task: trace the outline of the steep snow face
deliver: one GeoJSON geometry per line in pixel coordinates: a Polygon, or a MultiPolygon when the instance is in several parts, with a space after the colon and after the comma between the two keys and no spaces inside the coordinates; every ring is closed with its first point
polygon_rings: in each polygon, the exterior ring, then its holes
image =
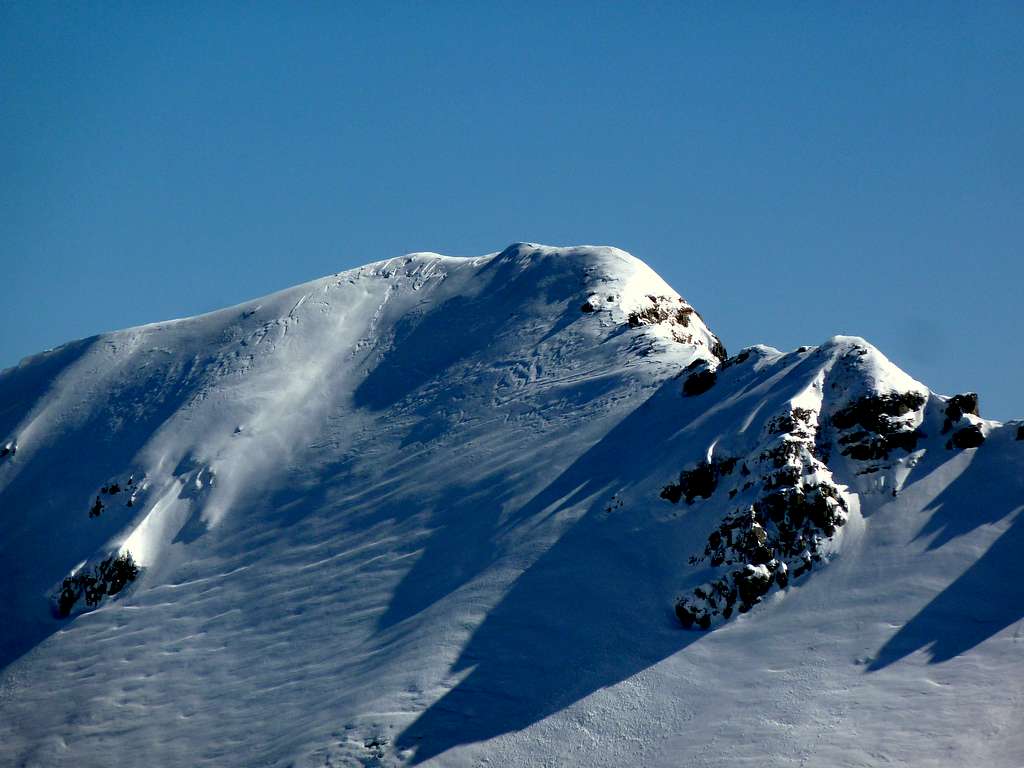
{"type": "Polygon", "coordinates": [[[615,248],[519,245],[476,259],[417,253],[345,272],[230,309],[73,342],[0,373],[0,556],[8,567],[0,622],[0,757],[18,765],[101,765],[113,750],[157,765],[518,765],[529,763],[600,765],[870,764],[879,762],[1019,764],[1024,748],[1017,730],[1024,690],[1012,626],[1024,613],[1024,594],[1013,575],[1024,495],[1024,428],[982,420],[975,395],[935,396],[860,338],[842,337],[791,353],[756,346],[731,358],[694,309],[639,260],[615,248]],[[958,726],[966,718],[986,726],[975,733],[958,726]]]}
{"type": "MultiPolygon", "coordinates": [[[[85,499],[62,499],[69,511],[86,507],[104,519],[109,549],[130,550],[138,564],[152,566],[187,523],[193,532],[217,526],[227,512],[274,483],[302,448],[324,432],[339,440],[324,422],[355,411],[345,431],[368,428],[376,413],[389,409],[411,421],[428,417],[422,433],[444,432],[447,424],[508,399],[508,410],[525,412],[524,387],[552,397],[564,387],[564,377],[587,376],[608,354],[592,347],[605,342],[624,348],[623,365],[647,355],[667,354],[666,360],[708,355],[718,342],[697,316],[687,317],[686,348],[659,342],[681,340],[676,321],[647,324],[648,334],[622,334],[632,314],[653,296],[689,307],[642,262],[614,248],[557,249],[521,244],[480,259],[454,259],[432,254],[415,254],[344,273],[204,317],[143,327],[87,341],[87,352],[51,380],[34,381],[34,371],[63,350],[24,363],[5,377],[15,383],[30,381],[49,390],[15,423],[4,425],[18,458],[0,466],[0,490],[8,488],[24,471],[43,466],[47,449],[80,434],[95,449],[128,439],[132,446],[92,477],[85,499]],[[595,307],[590,318],[579,308],[589,301],[595,307]]],[[[542,416],[552,405],[544,401],[530,417],[542,416]]]]}

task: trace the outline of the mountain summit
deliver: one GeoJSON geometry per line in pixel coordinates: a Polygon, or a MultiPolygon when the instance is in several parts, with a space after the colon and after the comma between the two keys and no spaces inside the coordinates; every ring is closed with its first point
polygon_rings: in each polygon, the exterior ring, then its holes
{"type": "Polygon", "coordinates": [[[695,309],[636,257],[610,247],[553,248],[521,243],[476,259],[418,253],[350,270],[225,310],[75,341],[0,372],[0,551],[8,581],[0,613],[0,757],[16,765],[107,766],[113,753],[136,764],[196,766],[451,765],[712,765],[1021,764],[1024,675],[1014,626],[1024,615],[1024,590],[1015,565],[1024,537],[1024,425],[985,420],[975,394],[936,395],[861,338],[841,336],[787,353],[760,345],[729,354],[695,309]]]}

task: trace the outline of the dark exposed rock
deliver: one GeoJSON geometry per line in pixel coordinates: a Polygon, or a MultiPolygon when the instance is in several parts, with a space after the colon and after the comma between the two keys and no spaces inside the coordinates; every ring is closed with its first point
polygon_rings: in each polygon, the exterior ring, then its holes
{"type": "Polygon", "coordinates": [[[680,495],[685,497],[688,504],[692,503],[697,496],[708,499],[713,493],[718,483],[718,473],[714,464],[703,462],[694,469],[681,472],[678,486],[680,490],[680,495]]]}
{"type": "Polygon", "coordinates": [[[728,620],[735,609],[744,614],[767,594],[775,583],[789,584],[785,565],[773,562],[772,566],[748,564],[742,568],[731,571],[727,576],[696,588],[691,596],[678,600],[675,606],[675,612],[683,628],[691,628],[695,625],[704,631],[710,628],[713,616],[719,614],[728,620]]]}
{"type": "Polygon", "coordinates": [[[681,303],[680,299],[674,300],[666,296],[652,296],[646,297],[652,302],[652,306],[630,312],[627,317],[627,323],[632,328],[661,323],[672,318],[677,323],[685,327],[689,326],[689,316],[694,313],[693,308],[681,303]]]}
{"type": "Polygon", "coordinates": [[[969,415],[979,416],[979,406],[978,395],[975,393],[965,393],[952,396],[946,403],[944,424],[942,430],[943,434],[947,433],[954,424],[962,419],[964,415],[969,415]]]}
{"type": "Polygon", "coordinates": [[[985,436],[980,425],[972,425],[958,430],[954,432],[951,441],[954,447],[961,450],[971,448],[976,448],[983,444],[985,440],[985,436]]]}
{"type": "Polygon", "coordinates": [[[743,606],[751,606],[759,602],[761,597],[769,591],[774,577],[764,565],[754,565],[748,564],[741,570],[737,571],[733,574],[743,611],[743,606]]]}
{"type": "Polygon", "coordinates": [[[919,409],[924,405],[926,398],[922,394],[915,392],[897,393],[879,395],[871,395],[863,397],[833,414],[831,420],[834,426],[841,430],[848,429],[858,424],[870,431],[881,434],[887,433],[891,428],[891,422],[894,417],[900,417],[919,409]]]}
{"type": "Polygon", "coordinates": [[[1024,425],[1019,425],[1017,429],[1016,440],[1020,441],[1024,441],[1024,425]]]}
{"type": "Polygon", "coordinates": [[[720,370],[725,370],[733,366],[741,364],[747,361],[751,355],[751,351],[748,349],[742,351],[734,356],[723,360],[720,370]]]}
{"type": "Polygon", "coordinates": [[[678,503],[682,496],[682,487],[678,484],[669,484],[662,489],[660,493],[660,497],[669,501],[674,504],[678,503]]]}
{"type": "MultiPolygon", "coordinates": [[[[650,301],[650,305],[629,312],[626,319],[629,327],[634,328],[649,325],[667,324],[672,327],[672,338],[678,342],[689,344],[695,343],[693,333],[685,333],[678,329],[691,327],[691,316],[695,315],[699,318],[700,314],[681,298],[655,295],[645,297],[650,301]]],[[[725,360],[727,356],[726,350],[717,338],[713,338],[709,348],[711,353],[720,360],[725,360]]]]}
{"type": "MultiPolygon", "coordinates": [[[[760,485],[759,495],[730,512],[710,534],[703,553],[690,559],[691,564],[707,561],[711,567],[729,569],[716,579],[678,600],[675,612],[684,626],[708,627],[716,615],[727,619],[736,611],[744,614],[774,587],[786,588],[792,580],[809,571],[822,558],[821,547],[847,522],[848,504],[816,453],[817,413],[809,409],[791,408],[789,412],[768,421],[764,431],[770,444],[741,463],[733,457],[727,463],[703,462],[694,469],[681,474],[679,484],[671,487],[676,498],[712,495],[721,478],[740,463],[740,476],[751,476],[743,485],[742,490],[760,485]]],[[[730,490],[730,499],[736,497],[735,488],[730,490]]]]}
{"type": "Polygon", "coordinates": [[[834,486],[821,483],[816,485],[797,485],[776,490],[757,499],[753,504],[728,515],[710,536],[702,557],[694,559],[698,562],[706,557],[712,566],[748,563],[758,565],[799,557],[805,552],[812,554],[817,553],[821,540],[832,536],[846,521],[847,504],[834,486]]]}
{"type": "Polygon", "coordinates": [[[675,606],[675,613],[681,624],[684,628],[688,629],[692,628],[696,617],[694,614],[682,600],[679,600],[675,606]]]}
{"type": "Polygon", "coordinates": [[[117,594],[129,583],[137,578],[139,570],[130,553],[122,555],[108,557],[94,568],[83,568],[77,573],[64,579],[55,600],[57,617],[64,618],[68,616],[79,599],[84,598],[86,606],[96,606],[104,596],[117,594]]]}
{"type": "Polygon", "coordinates": [[[385,749],[389,743],[386,739],[375,737],[374,738],[364,741],[363,745],[365,750],[368,752],[372,762],[368,764],[379,765],[381,760],[385,757],[386,753],[385,749]]]}
{"type": "Polygon", "coordinates": [[[799,408],[793,408],[790,413],[771,419],[768,423],[768,431],[772,434],[790,433],[809,430],[813,416],[813,412],[807,409],[799,408]]]}
{"type": "MultiPolygon", "coordinates": [[[[773,468],[781,468],[791,464],[794,460],[798,458],[806,447],[804,440],[797,440],[781,439],[776,445],[761,452],[757,458],[758,462],[769,462],[773,468]]],[[[792,434],[807,439],[807,433],[796,435],[795,429],[792,434]]]]}
{"type": "Polygon", "coordinates": [[[717,374],[715,370],[706,365],[703,361],[698,361],[701,363],[694,372],[690,373],[685,380],[683,386],[683,395],[687,397],[692,397],[702,394],[712,388],[716,382],[717,378],[717,374]]]}
{"type": "Polygon", "coordinates": [[[920,431],[901,421],[900,418],[921,408],[927,399],[919,392],[897,392],[863,397],[831,415],[831,422],[838,430],[848,432],[837,439],[837,443],[843,447],[840,453],[858,461],[885,460],[893,450],[898,449],[910,452],[916,449],[918,441],[923,435],[920,431]]]}
{"type": "Polygon", "coordinates": [[[595,309],[588,300],[586,303],[582,304],[580,308],[583,313],[591,313],[595,311],[595,309]]]}
{"type": "Polygon", "coordinates": [[[776,569],[774,574],[776,582],[780,589],[784,589],[789,585],[789,579],[788,568],[785,563],[780,563],[776,569]]]}
{"type": "Polygon", "coordinates": [[[866,436],[862,441],[854,443],[841,452],[858,461],[882,460],[887,458],[892,450],[899,448],[909,453],[916,449],[921,433],[915,430],[911,431],[895,432],[891,434],[882,436],[866,436]]]}
{"type": "Polygon", "coordinates": [[[684,495],[687,503],[691,505],[696,497],[708,498],[713,494],[721,476],[732,474],[738,460],[734,458],[724,458],[700,463],[693,469],[681,471],[679,478],[679,482],[665,487],[661,492],[660,496],[676,504],[684,495]]]}
{"type": "Polygon", "coordinates": [[[956,419],[965,414],[980,416],[979,407],[979,401],[977,393],[964,393],[952,396],[947,404],[946,412],[951,415],[955,414],[956,419]]]}
{"type": "Polygon", "coordinates": [[[89,512],[89,517],[91,518],[100,516],[105,506],[99,496],[97,495],[95,499],[94,503],[89,512]]]}

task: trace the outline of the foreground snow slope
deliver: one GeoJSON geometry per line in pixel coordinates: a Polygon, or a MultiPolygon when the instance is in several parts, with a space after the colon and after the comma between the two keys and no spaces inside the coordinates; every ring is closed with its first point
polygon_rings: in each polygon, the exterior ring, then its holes
{"type": "Polygon", "coordinates": [[[0,762],[24,765],[107,765],[114,754],[151,765],[564,765],[1022,764],[1024,673],[1018,639],[1024,592],[1015,563],[1024,541],[1024,444],[1017,425],[984,421],[969,405],[930,393],[861,339],[845,337],[787,354],[758,346],[729,359],[697,313],[642,262],[613,248],[553,249],[522,244],[476,260],[417,254],[345,272],[231,309],[74,342],[0,373],[0,551],[8,581],[0,612],[0,762]],[[135,582],[91,606],[73,590],[59,619],[61,583],[129,551],[141,569],[135,582]],[[684,631],[674,612],[688,617],[713,629],[684,631]]]}

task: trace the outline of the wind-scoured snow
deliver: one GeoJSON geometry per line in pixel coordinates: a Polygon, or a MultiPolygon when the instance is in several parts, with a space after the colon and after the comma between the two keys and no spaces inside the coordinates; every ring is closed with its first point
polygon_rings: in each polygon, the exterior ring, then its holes
{"type": "Polygon", "coordinates": [[[452,765],[1019,765],[1024,759],[1024,670],[1018,638],[1024,595],[1015,564],[1024,541],[1024,443],[1019,426],[983,420],[975,398],[932,394],[861,338],[841,337],[790,353],[754,346],[731,358],[695,309],[642,262],[617,248],[517,245],[478,259],[417,253],[344,272],[225,310],[76,341],[0,372],[0,551],[7,583],[0,609],[0,763],[17,765],[100,766],[125,756],[134,764],[195,766],[452,765]],[[78,581],[128,553],[140,571],[125,587],[114,575],[88,600],[78,581]],[[680,627],[679,600],[708,615],[709,632],[680,627]]]}

